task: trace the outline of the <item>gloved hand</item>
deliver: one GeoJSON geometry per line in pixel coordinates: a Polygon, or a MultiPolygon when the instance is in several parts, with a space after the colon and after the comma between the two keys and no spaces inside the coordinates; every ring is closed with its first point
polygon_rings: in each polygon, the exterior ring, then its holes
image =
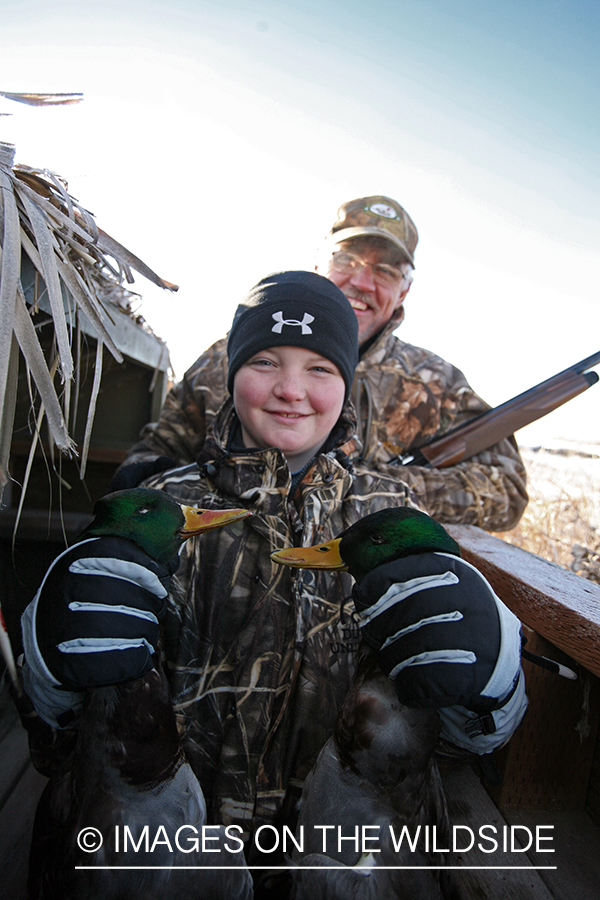
{"type": "Polygon", "coordinates": [[[520,622],[497,597],[488,582],[474,567],[457,557],[440,553],[423,553],[396,560],[372,570],[353,590],[354,603],[361,619],[360,626],[364,641],[377,650],[381,666],[394,682],[399,699],[407,706],[438,708],[460,706],[481,715],[503,704],[516,684],[520,669],[520,622]]]}
{"type": "Polygon", "coordinates": [[[115,537],[99,537],[80,542],[59,556],[50,567],[38,592],[21,618],[26,664],[37,684],[44,683],[53,688],[53,702],[60,698],[59,691],[79,692],[88,688],[116,683],[141,676],[152,668],[159,634],[159,622],[166,610],[167,586],[179,563],[178,557],[168,567],[157,562],[129,540],[115,537]]]}
{"type": "Polygon", "coordinates": [[[176,462],[171,458],[167,456],[161,456],[153,460],[143,461],[126,465],[119,469],[112,478],[107,492],[110,493],[139,486],[142,482],[151,476],[167,470],[177,468],[176,462]]]}

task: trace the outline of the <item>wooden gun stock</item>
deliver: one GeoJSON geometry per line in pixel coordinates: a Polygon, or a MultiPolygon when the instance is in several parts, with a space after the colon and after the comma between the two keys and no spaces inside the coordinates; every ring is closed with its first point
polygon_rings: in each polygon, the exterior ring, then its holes
{"type": "Polygon", "coordinates": [[[434,467],[447,467],[467,459],[484,450],[528,424],[544,416],[584,391],[599,380],[597,373],[584,370],[600,362],[600,352],[563,371],[534,387],[436,438],[414,451],[406,453],[399,461],[406,465],[428,465],[434,467]]]}

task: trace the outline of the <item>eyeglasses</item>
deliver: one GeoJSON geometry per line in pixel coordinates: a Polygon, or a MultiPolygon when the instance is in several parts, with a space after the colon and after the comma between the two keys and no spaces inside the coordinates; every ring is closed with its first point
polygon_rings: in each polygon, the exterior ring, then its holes
{"type": "Polygon", "coordinates": [[[337,251],[332,254],[330,262],[334,269],[342,274],[351,275],[357,275],[367,266],[371,267],[374,282],[379,285],[390,287],[396,287],[403,279],[410,280],[410,276],[407,276],[400,268],[382,263],[370,263],[353,254],[346,251],[337,251]]]}

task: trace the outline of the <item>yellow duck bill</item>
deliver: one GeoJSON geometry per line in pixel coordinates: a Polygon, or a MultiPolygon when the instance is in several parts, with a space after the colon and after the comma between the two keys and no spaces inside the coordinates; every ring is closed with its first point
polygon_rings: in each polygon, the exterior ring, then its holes
{"type": "Polygon", "coordinates": [[[340,538],[336,538],[324,543],[304,548],[289,548],[271,553],[271,559],[278,563],[292,567],[312,569],[347,570],[347,566],[341,557],[339,552],[340,538]]]}
{"type": "Polygon", "coordinates": [[[211,510],[182,505],[181,508],[185,518],[184,524],[178,533],[184,538],[203,533],[232,523],[252,515],[249,510],[238,508],[219,510],[211,510]]]}

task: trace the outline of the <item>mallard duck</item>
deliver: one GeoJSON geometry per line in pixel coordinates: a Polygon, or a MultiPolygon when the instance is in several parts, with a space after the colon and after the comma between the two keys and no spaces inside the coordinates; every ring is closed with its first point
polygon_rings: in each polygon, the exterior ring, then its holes
{"type": "MultiPolygon", "coordinates": [[[[436,870],[414,871],[392,867],[441,864],[440,854],[410,851],[405,843],[399,853],[394,849],[390,828],[399,835],[405,825],[413,837],[418,826],[436,826],[438,848],[444,847],[449,828],[446,802],[433,752],[439,735],[439,719],[435,710],[409,708],[400,702],[390,678],[382,672],[374,653],[367,648],[359,659],[354,683],[339,713],[333,736],[328,740],[304,785],[298,825],[305,837],[304,854],[294,853],[294,900],[337,900],[350,896],[363,899],[381,897],[438,900],[450,890],[436,870]],[[322,854],[322,832],[313,825],[334,825],[345,836],[353,835],[355,826],[375,826],[367,833],[380,839],[370,845],[380,851],[361,856],[353,841],[328,840],[327,854],[322,854]],[[338,864],[339,868],[310,869],[338,864]]],[[[371,571],[394,560],[418,552],[443,552],[459,554],[458,546],[438,523],[414,509],[400,508],[378,512],[360,520],[333,541],[307,548],[293,548],[272,553],[273,560],[293,567],[348,570],[359,585],[371,571]]]]}
{"type": "Polygon", "coordinates": [[[525,711],[524,686],[520,671],[521,647],[521,624],[502,602],[480,572],[461,557],[459,545],[438,522],[419,510],[402,507],[383,509],[356,522],[335,539],[313,547],[283,550],[273,554],[274,561],[297,567],[349,570],[356,582],[353,588],[354,607],[359,617],[363,642],[376,650],[381,667],[393,680],[399,699],[408,706],[444,709],[461,707],[482,718],[472,726],[485,735],[495,732],[496,720],[488,715],[515,695],[515,719],[525,711]]]}
{"type": "MultiPolygon", "coordinates": [[[[181,897],[244,900],[252,896],[252,882],[236,831],[230,839],[222,826],[205,829],[205,848],[212,852],[203,852],[203,828],[206,824],[206,809],[202,790],[183,753],[165,674],[155,656],[155,667],[139,678],[111,686],[87,689],[71,771],[49,782],[40,801],[35,819],[30,858],[30,897],[34,900],[116,900],[123,897],[150,900],[170,900],[181,897]],[[164,867],[155,869],[110,869],[105,866],[164,867]]],[[[96,505],[95,518],[80,538],[117,537],[132,541],[153,559],[167,565],[187,538],[251,515],[245,510],[205,510],[182,506],[162,492],[136,488],[105,496],[96,505]]]]}
{"type": "Polygon", "coordinates": [[[398,559],[416,554],[436,552],[449,553],[460,557],[460,547],[438,521],[418,510],[408,507],[397,507],[380,510],[359,520],[331,541],[310,547],[292,548],[274,552],[271,558],[282,564],[298,568],[348,570],[358,584],[375,568],[398,559]]]}

